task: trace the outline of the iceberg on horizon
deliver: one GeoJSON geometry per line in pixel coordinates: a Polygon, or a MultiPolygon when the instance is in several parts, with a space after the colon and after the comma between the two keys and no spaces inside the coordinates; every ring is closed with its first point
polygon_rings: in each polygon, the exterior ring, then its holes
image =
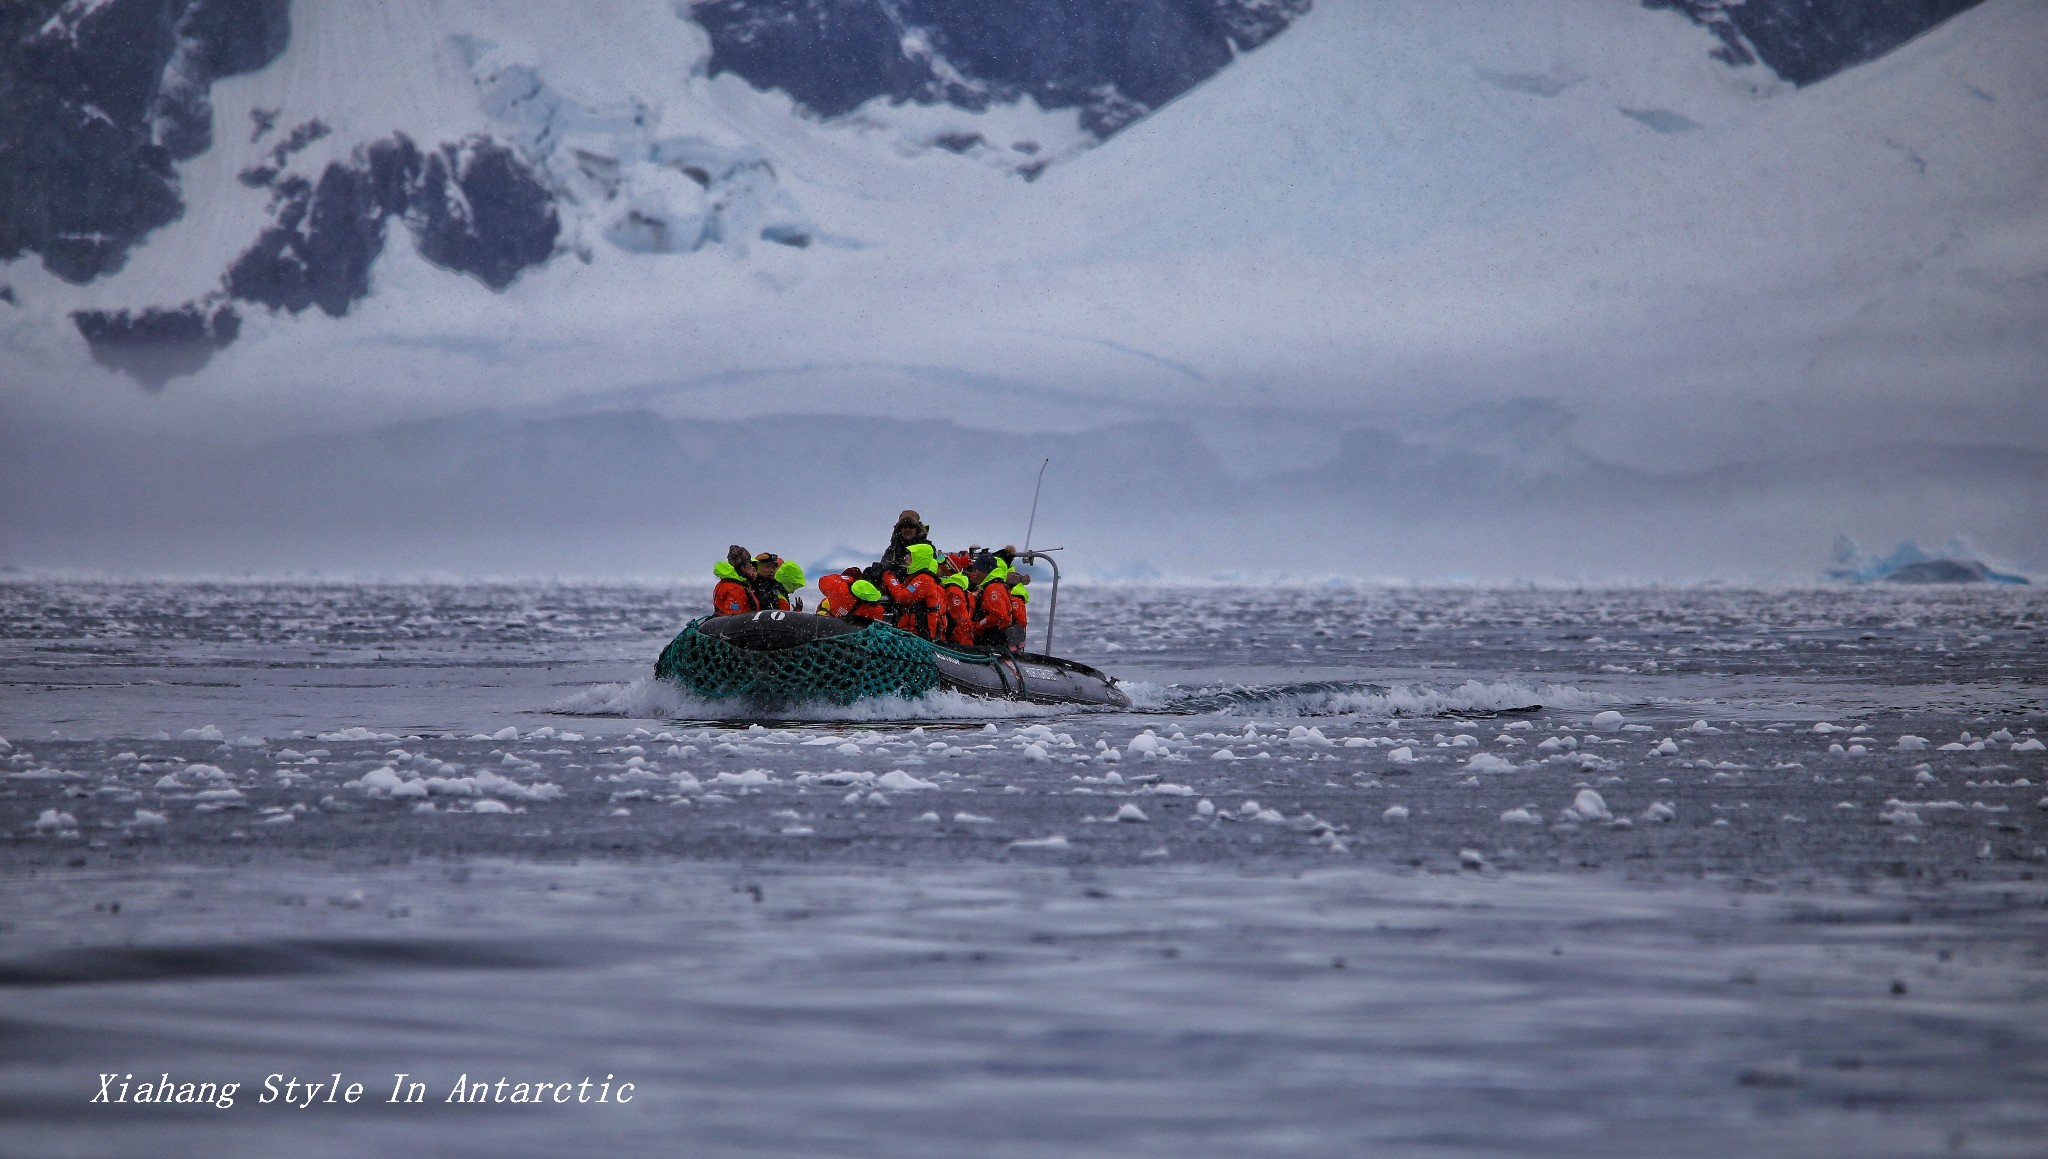
{"type": "Polygon", "coordinates": [[[2024,585],[2031,583],[2025,576],[1995,570],[1978,558],[1978,553],[1961,539],[1952,539],[1939,556],[1929,554],[1912,541],[1903,542],[1890,554],[1882,557],[1860,551],[1853,540],[1844,534],[1835,542],[1834,564],[1825,571],[1825,579],[1858,583],[1881,582],[1917,584],[1990,583],[2024,585]]]}

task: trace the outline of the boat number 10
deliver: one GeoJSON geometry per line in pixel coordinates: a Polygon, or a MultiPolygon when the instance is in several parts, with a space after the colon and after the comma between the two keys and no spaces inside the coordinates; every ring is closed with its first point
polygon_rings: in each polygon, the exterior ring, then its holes
{"type": "Polygon", "coordinates": [[[772,620],[779,621],[785,618],[786,612],[779,610],[773,611],[758,611],[751,617],[757,622],[763,615],[767,616],[772,620]]]}

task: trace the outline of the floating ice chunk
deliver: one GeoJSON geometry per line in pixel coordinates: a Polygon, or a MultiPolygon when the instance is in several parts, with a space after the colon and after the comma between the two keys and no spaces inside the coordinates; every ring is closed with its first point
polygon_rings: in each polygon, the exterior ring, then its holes
{"type": "Polygon", "coordinates": [[[1492,753],[1481,752],[1473,756],[1464,767],[1468,772],[1484,774],[1513,772],[1515,766],[1512,761],[1492,753]]]}
{"type": "MultiPolygon", "coordinates": [[[[359,726],[355,726],[335,732],[320,734],[315,739],[327,742],[390,742],[401,739],[394,734],[384,734],[359,726]]],[[[478,737],[472,739],[493,739],[478,737]]]]}
{"type": "Polygon", "coordinates": [[[245,735],[237,738],[233,743],[234,747],[251,748],[264,748],[267,742],[257,737],[245,735]]]}
{"type": "Polygon", "coordinates": [[[993,823],[993,819],[989,817],[965,812],[958,812],[954,815],[953,822],[961,824],[988,824],[993,823]]]}
{"type": "Polygon", "coordinates": [[[346,783],[343,787],[350,787],[373,793],[387,793],[398,788],[403,782],[393,767],[384,766],[369,771],[356,780],[346,783]]]}
{"type": "Polygon", "coordinates": [[[1987,741],[2001,743],[2007,743],[2014,741],[2014,734],[2008,729],[2002,728],[1988,735],[1987,741]]]}
{"type": "Polygon", "coordinates": [[[879,787],[894,792],[902,792],[937,789],[939,785],[918,778],[901,769],[895,769],[883,774],[877,781],[879,787]]]}
{"type": "Polygon", "coordinates": [[[834,751],[838,754],[844,756],[860,756],[862,751],[857,744],[850,742],[843,742],[836,747],[834,751]]]}
{"type": "Polygon", "coordinates": [[[430,789],[423,780],[408,780],[388,790],[388,796],[394,799],[424,799],[430,795],[430,789]]]}
{"type": "Polygon", "coordinates": [[[1226,761],[1232,761],[1242,759],[1235,754],[1232,749],[1227,747],[1216,750],[1211,756],[1211,760],[1226,761]]]}
{"type": "Polygon", "coordinates": [[[1135,755],[1154,756],[1165,755],[1169,750],[1164,742],[1151,729],[1147,729],[1131,739],[1126,746],[1126,751],[1135,755]]]}
{"type": "MultiPolygon", "coordinates": [[[[890,800],[884,793],[877,791],[871,791],[866,795],[865,802],[869,807],[885,808],[890,806],[890,800]]],[[[858,797],[860,791],[856,789],[849,797],[858,797]]]]}
{"type": "Polygon", "coordinates": [[[1578,746],[1577,738],[1571,736],[1550,737],[1536,745],[1536,751],[1547,754],[1558,754],[1568,751],[1576,750],[1578,746]]]}
{"type": "Polygon", "coordinates": [[[712,779],[713,783],[724,786],[734,786],[751,787],[775,783],[773,778],[766,769],[749,769],[738,772],[725,771],[718,774],[712,779]]]}
{"type": "Polygon", "coordinates": [[[1673,738],[1667,737],[1651,750],[1651,755],[1661,755],[1672,756],[1679,755],[1680,751],[1679,747],[1673,738]]]}
{"type": "Polygon", "coordinates": [[[174,772],[162,776],[155,783],[154,788],[162,790],[181,790],[188,787],[174,772]]]}
{"type": "Polygon", "coordinates": [[[225,736],[217,726],[210,724],[200,728],[183,730],[178,739],[190,741],[223,741],[225,736]]]}
{"type": "Polygon", "coordinates": [[[1892,801],[1885,811],[1880,812],[1878,823],[1902,826],[1919,826],[1923,823],[1916,810],[1892,801]]]}
{"type": "Polygon", "coordinates": [[[1606,732],[1616,732],[1622,729],[1624,721],[1622,714],[1614,710],[1605,710],[1592,717],[1591,727],[1597,731],[1606,732]]]}
{"type": "Polygon", "coordinates": [[[1342,746],[1348,748],[1367,747],[1372,743],[1368,738],[1356,737],[1346,738],[1342,746]]]}
{"type": "Polygon", "coordinates": [[[1119,807],[1113,818],[1115,822],[1144,823],[1149,822],[1147,815],[1135,804],[1126,803],[1119,807]]]}
{"type": "Polygon", "coordinates": [[[470,807],[470,812],[478,814],[509,814],[514,812],[513,808],[504,802],[489,798],[484,798],[473,803],[470,807]]]}
{"type": "MultiPolygon", "coordinates": [[[[1215,814],[1216,810],[1212,801],[1206,798],[1197,802],[1196,811],[1199,817],[1211,817],[1215,814]]],[[[2044,798],[2042,804],[2043,809],[2048,809],[2048,798],[2044,798]]]]}
{"type": "Polygon", "coordinates": [[[1682,730],[1698,734],[1710,733],[1719,731],[1708,724],[1706,720],[1700,718],[1682,730]]]}
{"type": "Polygon", "coordinates": [[[141,809],[136,809],[132,820],[127,823],[129,828],[139,829],[166,826],[169,818],[164,814],[141,809]]]}
{"type": "Polygon", "coordinates": [[[1025,759],[1033,761],[1045,761],[1050,759],[1050,755],[1044,745],[1034,741],[1025,745],[1022,750],[1022,755],[1025,759]]]}
{"type": "Polygon", "coordinates": [[[1461,848],[1458,855],[1461,867],[1468,870],[1475,871],[1483,870],[1487,864],[1486,859],[1479,851],[1468,848],[1461,848]]]}
{"type": "Polygon", "coordinates": [[[295,815],[287,811],[274,815],[263,817],[260,823],[267,824],[289,823],[295,821],[295,815]]]}
{"type": "Polygon", "coordinates": [[[2010,751],[2015,752],[2037,752],[2048,751],[2048,747],[2040,738],[2030,738],[2030,739],[2012,744],[2010,751]]]}
{"type": "Polygon", "coordinates": [[[1394,805],[1386,809],[1381,816],[1383,821],[1392,822],[1406,821],[1410,816],[1410,811],[1407,807],[1400,805],[1394,805]]]}
{"type": "Polygon", "coordinates": [[[74,815],[51,808],[42,811],[32,825],[36,833],[51,833],[77,830],[77,821],[74,815]]]}
{"type": "Polygon", "coordinates": [[[1242,803],[1239,809],[1240,815],[1248,817],[1253,816],[1261,811],[1261,807],[1256,801],[1248,800],[1242,803]]]}
{"type": "Polygon", "coordinates": [[[1670,823],[1676,821],[1676,811],[1671,803],[1654,801],[1639,814],[1640,819],[1646,822],[1670,823]]]}
{"type": "Polygon", "coordinates": [[[1929,742],[1926,738],[1910,734],[1900,735],[1894,747],[1895,751],[1906,752],[1924,751],[1927,747],[1929,742]]]}
{"type": "Polygon", "coordinates": [[[240,790],[232,788],[222,788],[203,791],[196,794],[193,799],[198,802],[216,804],[238,803],[245,800],[244,794],[240,790]]]}
{"type": "Polygon", "coordinates": [[[1009,843],[1008,848],[1014,850],[1064,850],[1070,848],[1070,842],[1062,835],[1055,834],[1044,838],[1017,840],[1009,843]]]}
{"type": "Polygon", "coordinates": [[[1938,779],[1932,774],[1931,770],[1924,767],[1917,771],[1914,779],[1916,783],[1923,784],[1933,784],[1938,783],[1938,779]]]}
{"type": "Polygon", "coordinates": [[[507,726],[491,734],[490,739],[501,742],[517,740],[519,735],[517,728],[512,726],[507,726]]]}
{"type": "Polygon", "coordinates": [[[1412,747],[1404,745],[1388,751],[1385,756],[1391,762],[1404,764],[1413,763],[1418,759],[1412,747]]]}
{"type": "Polygon", "coordinates": [[[1592,789],[1581,789],[1577,793],[1571,806],[1566,810],[1566,814],[1587,821],[1597,821],[1612,820],[1612,816],[1602,796],[1592,789]]]}

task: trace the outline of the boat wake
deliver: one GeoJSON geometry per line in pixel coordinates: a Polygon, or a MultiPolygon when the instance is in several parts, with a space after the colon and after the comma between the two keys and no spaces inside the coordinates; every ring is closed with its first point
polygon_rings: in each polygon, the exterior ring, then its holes
{"type": "Polygon", "coordinates": [[[1572,710],[1596,707],[1604,701],[1599,695],[1573,686],[1509,680],[1486,683],[1471,679],[1450,690],[1411,685],[1382,685],[1363,682],[1312,682],[1272,685],[1218,685],[1189,687],[1140,683],[1124,685],[1138,711],[1183,715],[1208,714],[1247,717],[1313,717],[1350,716],[1377,718],[1491,715],[1538,709],[1572,710]]]}
{"type": "Polygon", "coordinates": [[[596,685],[571,695],[550,710],[559,715],[661,719],[679,722],[859,721],[888,722],[976,721],[1047,717],[1094,709],[1073,705],[1044,705],[971,696],[948,690],[934,690],[914,699],[894,696],[867,698],[846,707],[826,701],[801,702],[782,706],[752,706],[738,699],[714,699],[698,696],[671,682],[654,678],[643,678],[631,682],[596,685]]]}

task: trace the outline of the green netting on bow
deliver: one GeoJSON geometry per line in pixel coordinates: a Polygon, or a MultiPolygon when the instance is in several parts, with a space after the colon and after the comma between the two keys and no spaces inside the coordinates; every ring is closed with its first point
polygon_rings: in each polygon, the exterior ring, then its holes
{"type": "Polygon", "coordinates": [[[857,631],[770,652],[744,650],[721,638],[696,631],[694,620],[663,651],[654,667],[657,678],[676,682],[703,697],[716,699],[741,698],[755,703],[780,704],[822,700],[845,706],[865,697],[887,696],[918,697],[939,685],[935,645],[910,633],[878,623],[857,631]]]}

